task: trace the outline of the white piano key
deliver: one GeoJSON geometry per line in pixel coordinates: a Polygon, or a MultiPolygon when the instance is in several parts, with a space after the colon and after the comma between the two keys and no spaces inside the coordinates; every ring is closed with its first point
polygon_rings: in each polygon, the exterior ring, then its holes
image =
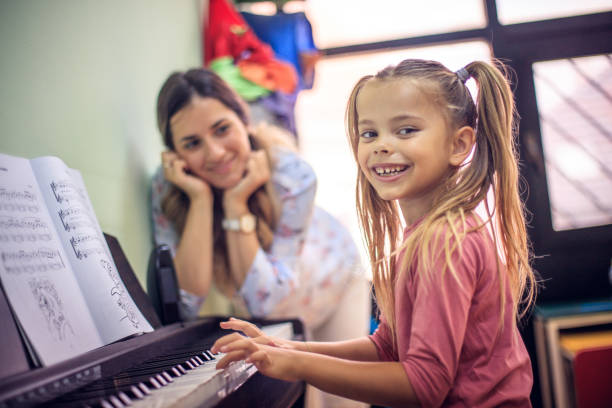
{"type": "MultiPolygon", "coordinates": [[[[210,357],[215,359],[209,361],[199,358],[200,362],[193,358],[186,361],[186,365],[190,367],[183,375],[174,378],[172,382],[157,389],[151,390],[151,394],[137,401],[132,401],[130,407],[141,408],[190,408],[214,405],[228,394],[241,385],[257,371],[256,367],[243,361],[234,362],[224,370],[217,370],[215,367],[217,363],[224,355],[222,352],[210,357]]],[[[264,332],[269,335],[286,339],[290,339],[293,335],[292,326],[289,322],[263,327],[264,332]]]]}

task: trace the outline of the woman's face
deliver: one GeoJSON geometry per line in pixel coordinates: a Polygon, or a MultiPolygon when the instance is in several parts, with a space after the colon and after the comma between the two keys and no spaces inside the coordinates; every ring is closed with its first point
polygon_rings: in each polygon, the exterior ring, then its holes
{"type": "Polygon", "coordinates": [[[170,127],[176,152],[186,162],[187,166],[185,170],[199,177],[212,186],[219,189],[227,189],[236,185],[243,177],[251,150],[249,142],[247,129],[236,113],[218,100],[214,98],[194,96],[190,103],[173,115],[170,120],[170,127]]]}

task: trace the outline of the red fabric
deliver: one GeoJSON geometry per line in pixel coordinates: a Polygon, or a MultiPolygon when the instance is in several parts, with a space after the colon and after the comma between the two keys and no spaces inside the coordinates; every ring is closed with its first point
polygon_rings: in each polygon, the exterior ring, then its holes
{"type": "MultiPolygon", "coordinates": [[[[247,74],[246,78],[259,85],[271,90],[279,90],[289,93],[293,92],[297,85],[297,74],[290,64],[277,60],[271,47],[259,40],[240,14],[227,0],[209,0],[208,20],[205,24],[203,35],[204,55],[204,63],[207,67],[214,58],[231,56],[239,67],[241,63],[245,62],[247,74]]],[[[245,73],[243,67],[240,72],[245,73]]]]}
{"type": "Polygon", "coordinates": [[[279,90],[286,93],[293,93],[297,85],[297,74],[293,66],[290,64],[275,60],[264,63],[254,63],[248,60],[244,60],[237,63],[243,77],[269,90],[279,90]]]}

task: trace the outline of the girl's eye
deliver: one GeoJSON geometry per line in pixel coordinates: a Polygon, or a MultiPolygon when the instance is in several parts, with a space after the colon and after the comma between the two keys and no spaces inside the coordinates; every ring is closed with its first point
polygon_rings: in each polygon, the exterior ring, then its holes
{"type": "Polygon", "coordinates": [[[230,125],[228,124],[221,124],[221,125],[216,128],[215,127],[214,133],[216,136],[220,136],[225,135],[228,131],[230,127],[230,125]]]}
{"type": "Polygon", "coordinates": [[[410,127],[406,127],[408,128],[401,128],[398,133],[401,135],[408,135],[417,131],[418,129],[410,127]]]}
{"type": "Polygon", "coordinates": [[[360,133],[360,138],[369,139],[373,138],[377,136],[376,132],[372,131],[365,131],[360,133]]]}

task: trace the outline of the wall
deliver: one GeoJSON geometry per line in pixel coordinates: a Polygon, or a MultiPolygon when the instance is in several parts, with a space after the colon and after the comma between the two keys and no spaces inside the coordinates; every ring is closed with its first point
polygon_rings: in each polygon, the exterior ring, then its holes
{"type": "Polygon", "coordinates": [[[81,171],[102,229],[118,239],[132,266],[143,284],[149,252],[152,248],[148,196],[151,175],[158,164],[162,143],[155,124],[155,99],[160,86],[169,73],[201,64],[200,25],[201,0],[110,0],[102,1],[88,0],[20,1],[0,0],[0,121],[1,125],[0,152],[29,158],[45,155],[54,155],[61,158],[71,167],[81,171]]]}

